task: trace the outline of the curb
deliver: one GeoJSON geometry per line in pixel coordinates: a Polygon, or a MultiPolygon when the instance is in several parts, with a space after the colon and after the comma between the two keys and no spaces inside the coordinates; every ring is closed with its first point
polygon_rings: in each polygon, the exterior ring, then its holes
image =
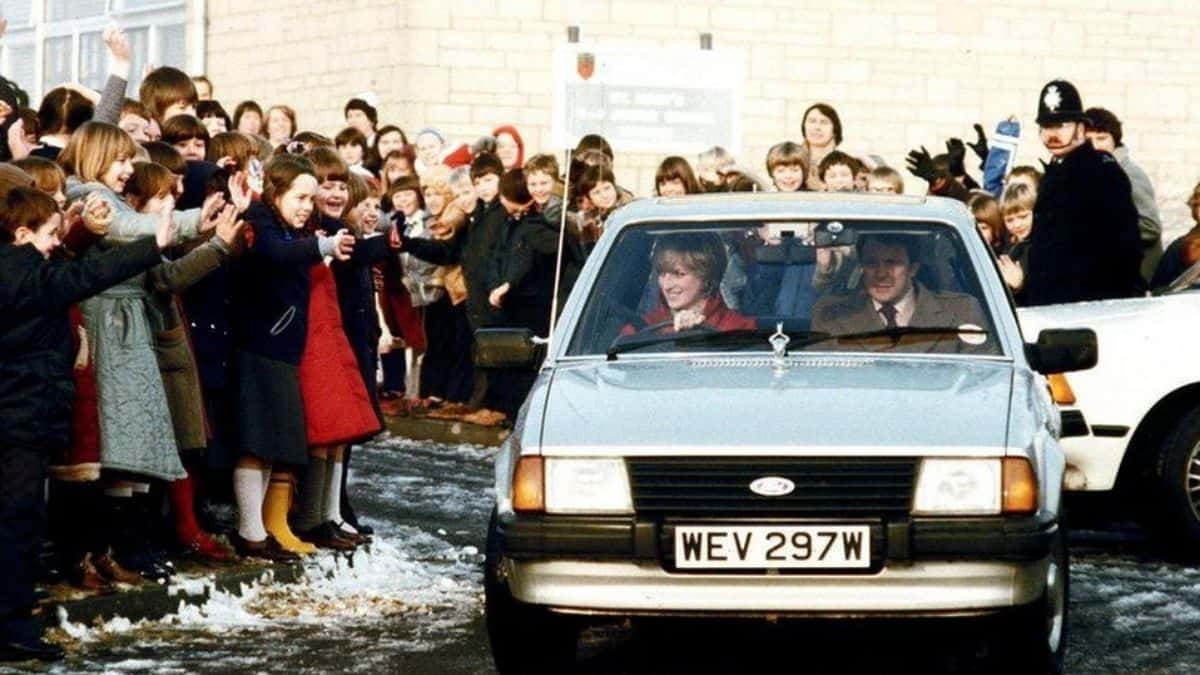
{"type": "Polygon", "coordinates": [[[415,440],[425,440],[449,444],[466,443],[487,446],[499,446],[507,439],[510,433],[508,429],[476,425],[454,420],[445,420],[420,417],[385,416],[384,419],[389,432],[395,435],[415,440]]]}
{"type": "Polygon", "coordinates": [[[201,605],[210,599],[214,590],[240,596],[244,585],[259,583],[294,583],[304,576],[302,564],[243,564],[227,567],[198,567],[181,571],[186,577],[173,584],[161,585],[149,582],[114,594],[55,599],[43,603],[38,617],[47,628],[60,626],[64,618],[70,622],[91,626],[120,616],[136,623],[143,620],[155,621],[178,611],[182,604],[201,605]]]}

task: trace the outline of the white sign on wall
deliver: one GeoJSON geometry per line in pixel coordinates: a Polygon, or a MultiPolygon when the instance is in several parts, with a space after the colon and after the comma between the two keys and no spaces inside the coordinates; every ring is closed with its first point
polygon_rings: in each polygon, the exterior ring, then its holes
{"type": "Polygon", "coordinates": [[[581,136],[591,133],[601,134],[619,151],[687,154],[699,153],[717,144],[736,154],[741,148],[741,86],[745,75],[744,56],[740,51],[672,48],[591,48],[574,44],[556,49],[554,56],[555,91],[552,136],[555,147],[573,147],[581,136]]]}

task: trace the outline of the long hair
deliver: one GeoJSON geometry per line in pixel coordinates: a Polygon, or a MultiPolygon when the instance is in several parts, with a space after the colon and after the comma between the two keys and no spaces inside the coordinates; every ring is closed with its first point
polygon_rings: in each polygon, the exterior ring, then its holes
{"type": "Polygon", "coordinates": [[[85,182],[99,182],[113,162],[121,158],[133,159],[137,153],[138,147],[128,134],[115,125],[94,121],[85,123],[73,134],[60,155],[58,160],[67,174],[75,176],[85,182]]]}

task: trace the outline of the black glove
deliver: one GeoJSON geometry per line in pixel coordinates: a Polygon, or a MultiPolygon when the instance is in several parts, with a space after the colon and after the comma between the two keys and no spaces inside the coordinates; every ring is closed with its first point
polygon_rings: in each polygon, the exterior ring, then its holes
{"type": "Polygon", "coordinates": [[[947,140],[946,145],[948,156],[948,168],[952,176],[962,176],[966,175],[964,161],[966,149],[964,144],[961,139],[953,137],[947,140]]]}
{"type": "Polygon", "coordinates": [[[980,158],[981,162],[986,162],[989,150],[986,136],[983,127],[977,123],[973,125],[977,135],[977,142],[968,144],[972,149],[976,155],[980,158]]]}
{"type": "Polygon", "coordinates": [[[909,171],[914,175],[927,181],[932,184],[937,179],[937,173],[932,158],[927,149],[922,146],[919,150],[915,149],[909,152],[906,159],[906,164],[909,171]]]}

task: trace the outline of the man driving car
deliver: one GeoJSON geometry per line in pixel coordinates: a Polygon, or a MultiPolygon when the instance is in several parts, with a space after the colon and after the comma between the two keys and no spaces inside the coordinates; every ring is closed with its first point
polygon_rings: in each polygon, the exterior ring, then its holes
{"type": "Polygon", "coordinates": [[[985,319],[978,299],[966,294],[931,290],[916,280],[921,268],[918,242],[914,237],[897,234],[863,234],[858,243],[859,263],[862,269],[860,289],[842,295],[824,296],[813,307],[812,329],[839,339],[839,344],[869,350],[888,350],[913,352],[960,353],[980,351],[990,337],[984,331],[985,319]]]}

